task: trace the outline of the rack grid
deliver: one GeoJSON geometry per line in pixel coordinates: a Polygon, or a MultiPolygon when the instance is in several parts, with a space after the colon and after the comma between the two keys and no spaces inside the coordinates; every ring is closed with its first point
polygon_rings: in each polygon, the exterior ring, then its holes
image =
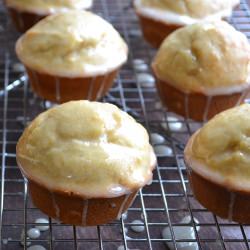
{"type": "MultiPolygon", "coordinates": [[[[15,154],[15,145],[26,124],[42,111],[49,108],[52,104],[39,98],[33,94],[29,87],[25,76],[18,67],[17,60],[14,53],[14,44],[18,35],[14,30],[7,16],[6,11],[0,3],[0,126],[0,154],[1,160],[0,213],[0,231],[1,249],[8,250],[27,249],[28,245],[41,245],[48,249],[68,250],[73,249],[104,249],[113,250],[122,245],[126,249],[167,249],[166,243],[174,249],[180,248],[180,243],[188,242],[201,249],[249,249],[250,233],[250,225],[242,225],[219,218],[202,207],[194,198],[190,189],[183,157],[183,149],[190,135],[203,124],[181,118],[161,107],[157,93],[154,87],[144,88],[139,84],[133,64],[133,59],[142,59],[149,65],[156,52],[143,40],[137,20],[130,1],[104,0],[96,0],[92,10],[111,22],[120,32],[126,40],[130,48],[130,54],[129,61],[121,71],[112,89],[103,101],[113,103],[129,113],[146,127],[150,133],[156,132],[164,136],[165,140],[162,144],[171,148],[174,153],[170,156],[158,156],[158,165],[154,173],[154,179],[151,185],[144,188],[139,192],[127,215],[118,220],[106,225],[85,228],[62,224],[49,218],[49,230],[42,233],[38,239],[26,239],[28,229],[35,226],[35,219],[46,216],[33,206],[27,190],[27,184],[16,165],[15,154]],[[142,220],[145,229],[142,233],[136,233],[131,230],[132,221],[136,219],[142,220]],[[188,238],[176,234],[177,230],[186,227],[192,228],[195,238],[188,238]],[[167,227],[169,228],[170,234],[169,238],[162,239],[161,231],[167,227]],[[20,238],[23,231],[25,236],[24,247],[20,243],[20,238]],[[186,215],[190,216],[190,222],[180,222],[186,215]],[[181,130],[174,129],[176,124],[181,125],[181,130]],[[178,121],[172,119],[177,117],[178,121]]],[[[235,27],[243,32],[250,38],[250,12],[246,1],[242,0],[238,9],[234,11],[233,16],[230,21],[235,27]]]]}

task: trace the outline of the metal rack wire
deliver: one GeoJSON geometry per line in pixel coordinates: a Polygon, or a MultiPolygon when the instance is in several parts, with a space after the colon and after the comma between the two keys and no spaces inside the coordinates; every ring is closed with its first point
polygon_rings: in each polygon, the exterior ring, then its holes
{"type": "MultiPolygon", "coordinates": [[[[29,243],[42,245],[47,249],[105,249],[112,250],[123,244],[124,249],[166,249],[166,242],[172,243],[172,248],[177,249],[179,242],[195,242],[200,249],[249,249],[250,233],[250,225],[241,225],[221,219],[212,214],[201,206],[194,198],[190,189],[183,157],[183,148],[189,137],[201,124],[178,117],[182,127],[179,131],[172,128],[175,121],[169,119],[173,114],[159,106],[159,101],[155,88],[142,88],[137,80],[135,71],[132,66],[132,60],[138,58],[142,59],[149,65],[155,53],[144,41],[141,35],[138,23],[129,1],[105,0],[96,0],[93,10],[112,22],[125,38],[130,48],[130,55],[129,62],[121,71],[115,85],[103,101],[107,101],[115,104],[131,114],[151,132],[157,132],[164,136],[165,140],[163,144],[171,147],[173,152],[172,156],[158,156],[158,166],[154,173],[154,179],[152,185],[146,187],[138,194],[134,203],[128,212],[128,216],[106,225],[88,228],[74,227],[49,219],[49,230],[43,233],[39,239],[24,241],[24,246],[20,246],[20,234],[28,229],[35,226],[34,219],[46,216],[33,206],[27,191],[27,185],[16,165],[15,156],[15,145],[26,124],[40,112],[49,107],[50,103],[44,101],[33,95],[28,86],[25,76],[15,69],[16,59],[14,53],[14,42],[18,35],[9,23],[6,12],[0,5],[0,76],[0,115],[1,172],[0,201],[0,229],[1,249],[7,250],[26,249],[29,243]],[[191,226],[195,234],[195,239],[186,239],[175,234],[175,227],[191,226]],[[146,229],[141,233],[135,233],[130,230],[131,222],[136,219],[141,219],[146,229]],[[169,227],[171,237],[167,239],[162,239],[161,232],[165,227],[169,227]],[[181,219],[188,214],[191,218],[190,223],[180,223],[181,219]]],[[[246,1],[242,0],[240,7],[234,13],[231,21],[235,27],[250,37],[250,13],[246,1]]]]}

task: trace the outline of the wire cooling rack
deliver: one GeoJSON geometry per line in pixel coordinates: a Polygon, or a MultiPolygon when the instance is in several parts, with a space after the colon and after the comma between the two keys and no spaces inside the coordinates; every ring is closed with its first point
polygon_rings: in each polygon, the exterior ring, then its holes
{"type": "MultiPolygon", "coordinates": [[[[138,22],[129,1],[105,0],[96,0],[93,10],[114,24],[126,40],[130,48],[130,55],[129,62],[121,71],[115,85],[103,101],[111,102],[128,112],[146,127],[150,133],[156,132],[162,135],[165,140],[161,145],[172,149],[172,155],[158,155],[158,166],[154,173],[154,179],[152,185],[144,188],[137,196],[135,202],[122,219],[103,226],[84,228],[65,225],[48,218],[33,206],[27,191],[27,186],[16,164],[15,156],[15,145],[26,124],[43,110],[49,108],[52,104],[34,96],[30,90],[25,77],[21,71],[14,53],[14,44],[18,35],[10,24],[5,9],[0,4],[0,114],[1,172],[0,227],[1,249],[8,250],[27,249],[29,244],[42,246],[46,249],[58,249],[62,250],[81,249],[106,249],[110,250],[133,249],[181,249],[184,243],[194,244],[189,249],[249,249],[250,231],[250,225],[241,225],[221,219],[203,208],[194,198],[190,189],[183,157],[183,149],[189,137],[201,124],[177,117],[160,106],[158,97],[154,87],[143,87],[139,84],[136,72],[132,65],[133,59],[142,59],[149,65],[155,53],[143,39],[139,27],[138,22]],[[35,226],[35,220],[40,217],[47,218],[49,222],[49,230],[43,232],[38,239],[26,239],[21,246],[20,241],[22,231],[27,238],[27,230],[35,226]],[[132,223],[135,219],[143,221],[144,231],[140,233],[136,233],[131,230],[132,223]],[[179,234],[177,230],[182,231],[187,227],[192,230],[193,237],[179,234]],[[163,239],[161,232],[167,227],[169,236],[163,239]],[[181,221],[186,216],[190,216],[191,220],[181,221]],[[178,118],[177,122],[172,117],[178,118]]],[[[242,1],[240,6],[234,13],[230,23],[250,37],[249,27],[250,13],[246,2],[242,1]]]]}

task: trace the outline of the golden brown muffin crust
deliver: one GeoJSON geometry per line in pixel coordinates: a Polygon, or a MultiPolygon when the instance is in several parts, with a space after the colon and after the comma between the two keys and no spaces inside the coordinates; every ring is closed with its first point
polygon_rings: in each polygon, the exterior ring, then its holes
{"type": "Polygon", "coordinates": [[[152,64],[154,71],[158,78],[171,84],[175,87],[187,93],[192,92],[207,93],[216,94],[216,91],[224,92],[230,92],[230,87],[234,88],[233,92],[242,88],[246,87],[246,83],[249,83],[249,76],[250,46],[245,35],[237,31],[230,25],[222,21],[215,22],[203,22],[191,25],[178,30],[165,39],[158,52],[152,64]]]}
{"type": "Polygon", "coordinates": [[[112,25],[100,17],[90,12],[84,11],[69,11],[66,13],[62,13],[50,16],[42,20],[25,33],[18,41],[16,47],[16,51],[19,58],[25,65],[41,73],[67,77],[85,77],[100,74],[105,74],[121,66],[127,59],[128,49],[126,44],[112,25]]]}
{"type": "Polygon", "coordinates": [[[250,163],[249,165],[250,157],[250,104],[243,104],[243,105],[230,109],[219,114],[209,121],[206,125],[193,135],[186,148],[185,153],[185,157],[189,166],[196,172],[200,174],[204,177],[229,187],[233,187],[238,190],[250,190],[250,163]]]}
{"type": "Polygon", "coordinates": [[[91,197],[112,197],[119,196],[127,192],[133,191],[150,182],[152,175],[152,170],[155,164],[155,157],[152,150],[146,130],[131,117],[126,113],[120,110],[115,105],[84,101],[74,101],[53,108],[39,115],[25,130],[17,145],[17,159],[18,163],[25,175],[47,187],[53,189],[69,191],[91,197]]]}

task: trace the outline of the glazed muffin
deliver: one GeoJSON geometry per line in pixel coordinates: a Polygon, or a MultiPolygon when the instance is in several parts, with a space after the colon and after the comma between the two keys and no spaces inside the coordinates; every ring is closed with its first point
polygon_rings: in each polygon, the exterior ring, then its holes
{"type": "Polygon", "coordinates": [[[145,39],[154,47],[158,48],[162,42],[169,34],[177,29],[187,25],[190,25],[202,21],[208,21],[219,20],[231,16],[232,9],[239,4],[240,0],[201,0],[203,1],[195,0],[188,1],[184,0],[134,0],[134,5],[137,16],[138,15],[141,26],[145,39]]]}
{"type": "Polygon", "coordinates": [[[155,166],[156,160],[146,130],[130,116],[113,105],[95,102],[83,101],[72,101],[53,108],[41,114],[26,128],[17,145],[17,162],[23,174],[28,180],[30,193],[34,204],[46,214],[63,222],[76,225],[90,226],[109,222],[117,218],[127,209],[134,199],[138,190],[145,185],[150,183],[152,179],[152,171],[155,166]]]}
{"type": "Polygon", "coordinates": [[[250,104],[243,104],[243,105],[230,109],[221,113],[216,116],[192,136],[187,145],[185,151],[185,159],[188,169],[189,177],[194,195],[199,202],[205,207],[216,214],[224,218],[242,223],[250,223],[249,209],[250,205],[250,172],[249,165],[250,143],[249,139],[250,123],[250,104]]]}
{"type": "Polygon", "coordinates": [[[157,88],[161,99],[168,109],[187,118],[191,118],[198,121],[205,121],[211,118],[216,114],[222,111],[242,103],[248,94],[250,86],[249,74],[250,72],[249,64],[250,60],[250,46],[246,37],[224,21],[218,21],[216,22],[204,22],[191,25],[180,29],[176,31],[164,40],[152,64],[153,71],[157,79],[157,88]]]}
{"type": "Polygon", "coordinates": [[[27,71],[32,88],[37,95],[45,99],[55,102],[60,103],[72,100],[78,100],[82,99],[95,100],[104,96],[112,85],[121,65],[125,63],[127,59],[128,50],[126,44],[113,26],[100,17],[90,12],[84,11],[70,11],[49,16],[42,20],[25,33],[17,42],[16,47],[16,52],[18,57],[25,66],[27,71]]]}
{"type": "Polygon", "coordinates": [[[92,0],[35,0],[4,0],[6,6],[9,12],[13,22],[15,26],[19,32],[24,32],[30,28],[36,23],[40,20],[49,15],[62,12],[65,12],[69,10],[78,10],[87,9],[92,6],[92,0]]]}

